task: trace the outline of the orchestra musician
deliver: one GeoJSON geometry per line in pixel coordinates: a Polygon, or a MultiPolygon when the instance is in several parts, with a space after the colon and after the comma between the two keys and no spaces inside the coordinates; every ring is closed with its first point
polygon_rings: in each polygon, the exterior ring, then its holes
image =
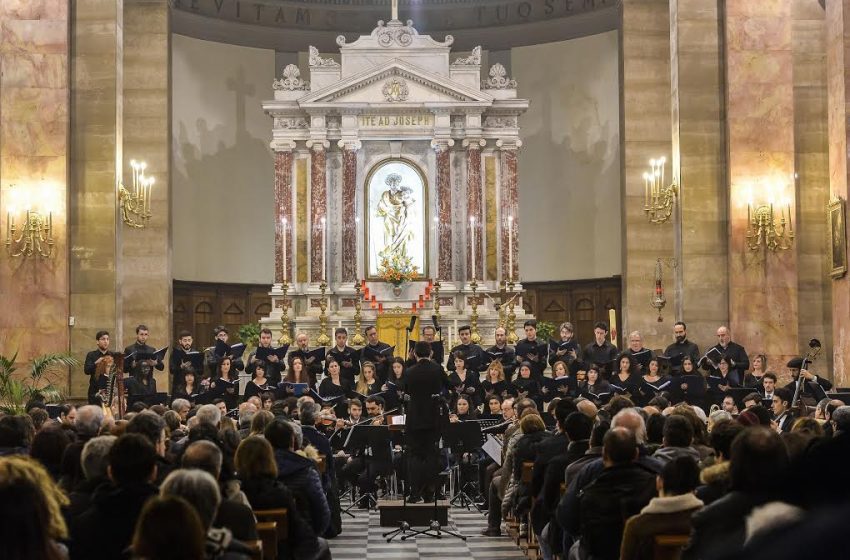
{"type": "MultiPolygon", "coordinates": [[[[389,475],[393,470],[392,455],[389,451],[389,441],[386,450],[371,449],[371,456],[367,457],[359,453],[350,456],[341,470],[341,477],[350,484],[358,486],[361,497],[357,504],[359,509],[367,509],[369,505],[368,500],[363,497],[367,494],[372,494],[377,490],[376,477],[389,475]]],[[[365,402],[366,406],[367,418],[373,419],[368,423],[374,426],[385,425],[386,419],[384,412],[384,399],[378,395],[368,396],[365,402]]]]}
{"type": "Polygon", "coordinates": [[[103,330],[96,332],[96,349],[87,353],[84,363],[84,373],[90,377],[87,394],[88,404],[99,404],[100,400],[97,395],[98,389],[98,380],[97,366],[105,360],[106,356],[110,354],[109,350],[110,336],[108,331],[103,330]]]}
{"type": "Polygon", "coordinates": [[[800,392],[800,397],[808,397],[817,400],[816,396],[809,385],[809,381],[815,383],[825,392],[832,389],[832,383],[828,380],[820,376],[816,375],[805,369],[801,370],[803,363],[803,358],[797,357],[791,360],[786,364],[793,380],[784,387],[789,390],[793,396],[796,390],[798,381],[803,383],[800,392]]]}

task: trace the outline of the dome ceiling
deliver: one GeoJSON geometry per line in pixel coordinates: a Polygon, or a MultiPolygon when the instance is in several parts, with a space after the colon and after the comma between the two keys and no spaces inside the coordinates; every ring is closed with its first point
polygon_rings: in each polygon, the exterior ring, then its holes
{"type": "MultiPolygon", "coordinates": [[[[324,50],[335,50],[335,39],[340,33],[353,40],[358,35],[371,33],[378,20],[390,20],[390,0],[172,0],[172,27],[174,32],[203,39],[284,51],[303,50],[310,43],[324,50]]],[[[480,44],[492,50],[573,38],[616,29],[620,0],[399,0],[399,20],[412,20],[418,32],[439,38],[447,34],[453,34],[457,47],[468,48],[480,44]]]]}

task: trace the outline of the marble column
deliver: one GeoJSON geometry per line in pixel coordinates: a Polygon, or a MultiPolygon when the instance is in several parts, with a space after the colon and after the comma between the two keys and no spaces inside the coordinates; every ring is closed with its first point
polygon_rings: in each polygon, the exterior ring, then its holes
{"type": "Polygon", "coordinates": [[[341,281],[347,285],[353,283],[358,279],[357,260],[357,226],[356,203],[357,181],[357,151],[360,147],[360,141],[341,141],[340,146],[342,150],[342,235],[341,266],[342,276],[341,281]]]}
{"type": "Polygon", "coordinates": [[[767,204],[773,196],[778,210],[783,199],[791,200],[792,216],[796,207],[794,187],[795,159],[792,36],[791,3],[784,0],[752,2],[748,0],[727,0],[724,16],[726,49],[728,180],[730,187],[729,269],[730,319],[733,339],[744,345],[751,353],[762,352],[769,356],[773,364],[781,364],[798,352],[798,321],[797,246],[787,250],[749,250],[747,246],[748,210],[747,203],[751,193],[754,203],[767,204]]]}
{"type": "Polygon", "coordinates": [[[311,242],[310,251],[310,281],[317,283],[328,279],[324,278],[325,272],[322,267],[327,270],[327,255],[322,255],[323,236],[327,236],[328,227],[323,232],[321,222],[322,218],[326,218],[327,210],[327,190],[326,186],[327,168],[327,155],[326,150],[329,145],[328,141],[312,141],[308,147],[311,149],[310,192],[310,238],[311,242]]]}
{"type": "MultiPolygon", "coordinates": [[[[847,200],[850,193],[848,186],[848,143],[850,130],[847,125],[848,111],[850,107],[850,87],[850,55],[850,0],[826,0],[827,104],[829,160],[829,180],[831,197],[847,200]]],[[[834,385],[846,387],[850,381],[850,275],[846,274],[840,278],[832,281],[832,344],[834,385]]]]}
{"type": "Polygon", "coordinates": [[[292,209],[292,178],[293,156],[292,149],[279,149],[275,150],[275,217],[276,221],[275,232],[275,284],[282,284],[285,278],[288,283],[293,283],[291,266],[293,245],[292,240],[294,231],[292,209]],[[283,257],[284,227],[286,232],[286,262],[283,257]],[[286,224],[282,223],[285,217],[286,224]]]}
{"type": "Polygon", "coordinates": [[[466,280],[472,280],[473,266],[476,279],[483,280],[484,276],[482,249],[483,245],[481,241],[484,230],[482,226],[481,191],[482,186],[481,167],[481,150],[487,142],[482,139],[467,139],[462,143],[466,149],[467,199],[467,220],[474,218],[474,245],[472,241],[469,220],[466,225],[467,233],[467,269],[466,280]]]}
{"type": "MultiPolygon", "coordinates": [[[[135,327],[144,323],[150,330],[149,344],[158,348],[172,343],[172,323],[171,214],[170,177],[171,149],[170,88],[171,34],[169,5],[158,0],[128,0],[123,3],[123,15],[119,23],[123,25],[123,158],[118,159],[128,171],[130,158],[147,162],[146,173],[157,181],[151,189],[151,217],[144,229],[131,229],[122,225],[118,278],[123,326],[123,345],[135,341],[135,327]]],[[[158,387],[163,391],[168,385],[168,371],[155,371],[158,387]]]]}
{"type": "Polygon", "coordinates": [[[431,141],[436,154],[436,186],[438,206],[437,219],[438,234],[437,239],[438,255],[437,278],[444,281],[452,279],[453,258],[452,241],[452,198],[451,175],[451,147],[455,142],[451,139],[431,141]]]}
{"type": "Polygon", "coordinates": [[[501,279],[518,281],[518,231],[519,227],[518,212],[518,201],[517,150],[522,142],[507,143],[499,141],[500,154],[501,182],[500,196],[501,206],[500,212],[502,220],[500,231],[500,239],[502,259],[501,268],[501,279]],[[509,249],[512,253],[509,259],[509,249]],[[512,268],[508,268],[510,261],[512,268]]]}
{"type": "Polygon", "coordinates": [[[68,295],[69,244],[68,240],[69,72],[69,6],[67,1],[29,0],[25,2],[0,2],[0,67],[0,176],[3,180],[0,195],[0,214],[4,242],[8,235],[7,213],[15,209],[16,226],[22,226],[25,214],[20,203],[13,209],[9,197],[11,185],[25,197],[28,192],[35,210],[45,214],[52,212],[53,249],[51,258],[29,257],[9,257],[3,247],[0,259],[0,300],[4,304],[0,319],[0,353],[10,358],[17,352],[18,362],[23,362],[38,354],[67,351],[69,344],[68,317],[69,300],[68,295]]]}

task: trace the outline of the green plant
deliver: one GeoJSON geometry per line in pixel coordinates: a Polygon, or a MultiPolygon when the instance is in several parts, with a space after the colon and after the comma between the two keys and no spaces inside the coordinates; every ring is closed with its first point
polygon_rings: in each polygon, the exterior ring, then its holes
{"type": "Polygon", "coordinates": [[[69,367],[79,366],[79,361],[68,353],[51,353],[34,357],[28,365],[28,375],[18,379],[14,374],[17,369],[15,365],[17,358],[17,351],[13,356],[9,357],[0,354],[0,411],[9,414],[24,414],[27,402],[33,400],[58,401],[63,398],[62,391],[58,388],[60,370],[69,367]]]}
{"type": "Polygon", "coordinates": [[[261,328],[257,322],[252,324],[246,324],[240,327],[238,331],[238,335],[241,341],[247,345],[256,347],[259,341],[259,336],[261,328]]]}
{"type": "Polygon", "coordinates": [[[554,323],[546,321],[537,321],[537,338],[542,341],[547,341],[555,336],[557,328],[557,325],[554,323]]]}

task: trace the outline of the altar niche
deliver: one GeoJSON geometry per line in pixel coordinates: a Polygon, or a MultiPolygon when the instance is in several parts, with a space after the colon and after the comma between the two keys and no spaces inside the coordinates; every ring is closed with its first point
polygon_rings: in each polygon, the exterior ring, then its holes
{"type": "Polygon", "coordinates": [[[377,279],[382,258],[394,255],[409,258],[418,271],[418,277],[428,278],[428,184],[425,174],[419,166],[406,158],[389,158],[376,163],[368,172],[364,186],[365,240],[366,271],[368,279],[377,279]]]}

